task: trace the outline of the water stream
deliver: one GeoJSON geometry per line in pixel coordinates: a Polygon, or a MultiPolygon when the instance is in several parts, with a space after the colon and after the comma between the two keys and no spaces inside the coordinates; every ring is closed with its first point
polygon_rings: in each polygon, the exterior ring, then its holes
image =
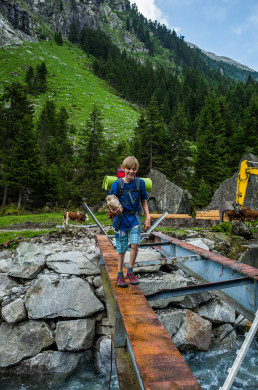
{"type": "MultiPolygon", "coordinates": [[[[109,386],[109,378],[103,376],[96,373],[92,363],[86,367],[79,367],[69,378],[64,379],[59,376],[25,378],[18,377],[6,378],[0,377],[0,390],[108,390],[109,386]]],[[[227,371],[232,365],[236,356],[236,352],[241,346],[244,340],[244,336],[238,336],[237,344],[230,350],[223,347],[212,349],[207,352],[191,351],[183,354],[184,358],[200,384],[203,390],[218,390],[223,384],[227,376],[227,371]]],[[[258,356],[257,352],[258,346],[258,337],[252,343],[233,384],[231,390],[258,390],[258,356]]],[[[117,390],[119,389],[116,375],[112,375],[110,390],[117,390]]]]}

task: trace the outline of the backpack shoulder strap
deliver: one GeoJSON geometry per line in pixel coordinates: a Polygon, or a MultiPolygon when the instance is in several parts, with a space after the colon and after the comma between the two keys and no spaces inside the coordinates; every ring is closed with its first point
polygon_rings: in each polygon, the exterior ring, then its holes
{"type": "Polygon", "coordinates": [[[119,185],[118,198],[120,198],[123,194],[124,184],[124,180],[123,182],[122,178],[118,178],[118,187],[119,185]]]}

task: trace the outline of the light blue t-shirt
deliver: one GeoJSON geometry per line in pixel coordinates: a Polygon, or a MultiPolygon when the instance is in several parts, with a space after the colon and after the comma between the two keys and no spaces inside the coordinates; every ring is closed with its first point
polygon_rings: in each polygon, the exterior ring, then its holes
{"type": "MultiPolygon", "coordinates": [[[[124,183],[123,194],[119,199],[124,211],[135,211],[135,212],[139,211],[139,197],[135,181],[135,179],[130,183],[124,183]],[[133,200],[133,204],[130,197],[128,190],[135,190],[131,192],[133,200]]],[[[136,216],[124,213],[123,212],[119,230],[123,230],[126,231],[132,229],[132,227],[138,224],[136,216]]],[[[140,179],[141,200],[145,199],[146,201],[148,198],[148,196],[145,183],[143,179],[140,179]]],[[[119,192],[119,183],[117,179],[111,186],[111,194],[118,196],[119,192]]],[[[116,227],[117,222],[120,216],[116,216],[114,220],[113,227],[117,228],[116,227]]]]}

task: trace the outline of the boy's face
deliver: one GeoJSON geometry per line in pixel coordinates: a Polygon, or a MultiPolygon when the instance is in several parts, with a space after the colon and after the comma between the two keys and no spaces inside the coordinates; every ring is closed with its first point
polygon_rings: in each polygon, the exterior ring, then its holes
{"type": "Polygon", "coordinates": [[[125,173],[125,181],[132,182],[130,181],[134,180],[134,178],[136,174],[137,170],[135,165],[131,166],[133,167],[127,168],[124,169],[125,173]]]}

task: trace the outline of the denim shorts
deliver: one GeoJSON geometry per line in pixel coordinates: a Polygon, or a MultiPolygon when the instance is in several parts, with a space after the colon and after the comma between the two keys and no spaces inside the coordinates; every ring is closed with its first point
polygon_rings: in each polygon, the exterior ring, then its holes
{"type": "Polygon", "coordinates": [[[135,244],[140,245],[140,234],[139,225],[135,225],[132,229],[128,231],[124,231],[120,230],[116,233],[116,252],[119,253],[125,253],[128,249],[128,244],[129,232],[130,234],[130,238],[129,242],[131,246],[131,244],[135,244]]]}

